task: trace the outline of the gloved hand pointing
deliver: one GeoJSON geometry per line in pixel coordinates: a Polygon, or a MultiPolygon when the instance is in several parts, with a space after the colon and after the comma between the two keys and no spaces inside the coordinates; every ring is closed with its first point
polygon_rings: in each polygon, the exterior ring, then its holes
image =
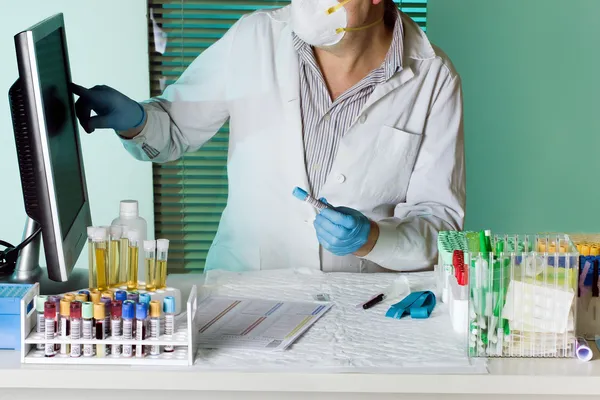
{"type": "MultiPolygon", "coordinates": [[[[343,256],[351,254],[355,254],[363,256],[369,253],[377,240],[379,231],[372,229],[371,221],[359,211],[345,207],[338,207],[323,210],[318,214],[314,222],[314,226],[316,231],[319,242],[325,249],[338,256],[343,256]]],[[[320,200],[326,203],[326,200],[322,199],[320,200]]]]}
{"type": "Polygon", "coordinates": [[[141,105],[123,94],[110,87],[102,85],[87,89],[73,83],[71,89],[74,94],[80,96],[75,105],[77,117],[87,133],[92,133],[96,129],[102,129],[106,128],[118,131],[125,131],[137,128],[144,124],[146,117],[145,111],[141,105]],[[92,109],[98,115],[91,117],[92,109]]]}

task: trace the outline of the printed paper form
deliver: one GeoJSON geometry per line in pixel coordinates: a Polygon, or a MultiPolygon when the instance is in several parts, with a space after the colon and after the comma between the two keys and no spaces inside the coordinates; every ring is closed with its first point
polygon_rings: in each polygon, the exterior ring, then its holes
{"type": "Polygon", "coordinates": [[[331,304],[304,302],[291,302],[223,297],[208,297],[198,305],[197,314],[198,344],[200,348],[247,348],[277,350],[284,350],[294,342],[322,316],[331,308],[331,304]]]}

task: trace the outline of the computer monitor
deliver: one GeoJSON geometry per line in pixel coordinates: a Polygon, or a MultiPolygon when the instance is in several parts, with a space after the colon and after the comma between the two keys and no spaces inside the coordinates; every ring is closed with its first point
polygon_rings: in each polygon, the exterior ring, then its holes
{"type": "MultiPolygon", "coordinates": [[[[19,77],[9,91],[15,138],[26,213],[29,217],[24,236],[32,235],[41,228],[48,277],[53,281],[64,282],[68,280],[87,239],[86,228],[92,224],[78,126],[75,113],[73,95],[70,89],[71,79],[63,14],[57,14],[16,35],[15,40],[19,77]]],[[[39,262],[39,234],[38,237],[23,249],[13,277],[14,281],[36,281],[40,279],[39,262]]]]}

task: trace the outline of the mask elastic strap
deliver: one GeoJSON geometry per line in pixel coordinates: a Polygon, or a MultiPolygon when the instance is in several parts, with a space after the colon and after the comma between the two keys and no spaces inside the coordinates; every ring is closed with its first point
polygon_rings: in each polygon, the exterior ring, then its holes
{"type": "Polygon", "coordinates": [[[326,11],[328,15],[329,15],[337,11],[352,0],[343,0],[343,1],[334,6],[331,7],[326,11]]]}
{"type": "Polygon", "coordinates": [[[370,24],[364,26],[351,28],[337,28],[336,30],[336,34],[339,34],[343,32],[353,32],[368,29],[372,27],[377,25],[383,21],[383,16],[382,18],[370,24]]]}

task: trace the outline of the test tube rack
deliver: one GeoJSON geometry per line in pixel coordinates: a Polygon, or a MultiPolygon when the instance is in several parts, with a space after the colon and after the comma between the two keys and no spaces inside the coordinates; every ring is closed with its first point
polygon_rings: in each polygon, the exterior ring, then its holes
{"type": "Polygon", "coordinates": [[[85,364],[98,365],[135,365],[158,366],[193,366],[197,350],[196,337],[197,329],[192,329],[196,324],[196,319],[198,299],[198,288],[193,286],[187,301],[185,310],[176,316],[176,325],[175,334],[171,336],[161,335],[158,339],[133,340],[126,340],[108,337],[104,340],[90,339],[92,340],[81,339],[77,340],[65,339],[58,337],[52,340],[45,340],[42,334],[36,333],[36,311],[33,305],[35,296],[39,295],[39,285],[36,285],[21,301],[21,331],[22,335],[21,356],[21,362],[29,364],[70,364],[81,365],[85,364]],[[53,357],[45,357],[43,351],[35,349],[38,343],[72,344],[117,345],[141,345],[146,346],[157,345],[161,346],[170,345],[175,346],[175,351],[170,353],[163,352],[157,356],[146,356],[141,358],[133,357],[129,358],[109,356],[103,357],[72,357],[58,353],[53,357]]]}
{"type": "Polygon", "coordinates": [[[493,251],[488,253],[470,251],[465,253],[465,265],[469,273],[468,296],[468,326],[465,327],[468,339],[468,349],[470,357],[533,358],[575,358],[577,307],[577,283],[579,263],[579,253],[568,235],[554,235],[495,235],[491,242],[493,251]]]}

